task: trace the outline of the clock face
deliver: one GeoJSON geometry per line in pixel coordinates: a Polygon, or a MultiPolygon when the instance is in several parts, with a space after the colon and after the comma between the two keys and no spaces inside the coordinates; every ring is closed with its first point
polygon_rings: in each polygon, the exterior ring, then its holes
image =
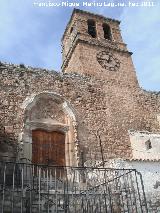
{"type": "Polygon", "coordinates": [[[115,71],[119,69],[120,67],[120,61],[116,58],[113,56],[113,54],[108,51],[103,51],[98,53],[97,54],[97,60],[101,66],[105,69],[107,69],[111,71],[115,71]]]}

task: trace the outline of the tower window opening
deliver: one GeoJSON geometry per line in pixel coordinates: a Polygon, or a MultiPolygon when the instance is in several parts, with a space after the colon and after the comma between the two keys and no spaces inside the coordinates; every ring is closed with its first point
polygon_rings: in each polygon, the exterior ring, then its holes
{"type": "Polygon", "coordinates": [[[111,30],[109,25],[104,23],[103,26],[104,38],[109,40],[113,39],[111,37],[111,30]]]}
{"type": "Polygon", "coordinates": [[[150,139],[145,142],[146,150],[148,150],[152,148],[152,145],[150,139]]]}
{"type": "Polygon", "coordinates": [[[70,31],[70,35],[73,31],[73,27],[71,27],[70,31]]]}
{"type": "Polygon", "coordinates": [[[94,38],[96,38],[96,25],[94,20],[89,20],[87,21],[88,25],[88,34],[92,36],[94,38]]]}

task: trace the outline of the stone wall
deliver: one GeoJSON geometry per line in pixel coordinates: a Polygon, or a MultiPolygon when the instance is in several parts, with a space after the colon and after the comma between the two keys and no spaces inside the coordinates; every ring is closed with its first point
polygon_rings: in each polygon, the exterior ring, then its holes
{"type": "MultiPolygon", "coordinates": [[[[117,157],[124,158],[132,158],[132,150],[128,130],[133,129],[138,131],[142,131],[146,130],[155,133],[160,131],[160,126],[158,118],[160,111],[160,97],[159,93],[150,93],[132,85],[118,84],[114,81],[109,82],[102,78],[96,79],[93,75],[92,77],[76,74],[64,74],[46,70],[9,64],[1,63],[0,68],[0,77],[1,81],[0,85],[1,101],[1,111],[0,115],[1,129],[1,144],[9,144],[4,148],[10,150],[10,144],[15,144],[20,143],[21,137],[25,124],[25,120],[24,107],[26,100],[43,92],[52,92],[57,94],[69,103],[74,112],[76,119],[77,137],[76,142],[73,138],[73,144],[78,142],[78,147],[79,163],[82,164],[82,154],[83,156],[83,161],[90,159],[101,159],[101,151],[99,137],[100,136],[105,159],[117,157]]],[[[45,102],[49,104],[43,108],[42,104],[37,104],[37,108],[34,108],[36,118],[51,118],[51,114],[54,114],[58,107],[52,104],[52,100],[47,99],[45,102]],[[51,104],[53,108],[48,106],[51,104]],[[36,110],[39,111],[36,115],[36,110]]],[[[61,115],[58,119],[63,122],[61,115]]],[[[75,150],[72,151],[75,156],[75,150]]]]}

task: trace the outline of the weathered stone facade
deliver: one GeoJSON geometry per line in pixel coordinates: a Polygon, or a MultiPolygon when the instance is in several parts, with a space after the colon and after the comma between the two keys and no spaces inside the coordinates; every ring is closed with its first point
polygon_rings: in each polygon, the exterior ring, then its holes
{"type": "MultiPolygon", "coordinates": [[[[153,134],[160,133],[160,93],[156,92],[148,92],[139,87],[131,57],[131,53],[127,49],[121,37],[118,21],[109,19],[82,11],[74,10],[70,21],[62,38],[63,56],[62,72],[58,72],[18,65],[4,63],[0,63],[0,107],[0,159],[5,159],[10,160],[15,157],[27,160],[32,161],[32,130],[39,129],[44,129],[47,131],[60,131],[64,133],[66,137],[65,143],[66,159],[66,165],[73,166],[83,166],[86,161],[102,161],[102,152],[105,160],[118,158],[130,160],[135,157],[132,151],[134,146],[131,142],[129,130],[142,132],[147,131],[153,134]],[[109,52],[120,62],[120,69],[115,71],[110,71],[101,67],[96,58],[97,53],[102,51],[109,52]],[[96,23],[97,37],[93,38],[87,34],[87,19],[93,19],[96,23]],[[107,40],[103,38],[102,25],[103,21],[111,26],[112,40],[107,40]],[[100,139],[102,145],[100,147],[100,139]]],[[[139,160],[143,160],[139,154],[139,160]]],[[[155,160],[160,160],[159,156],[155,160]]]]}
{"type": "Polygon", "coordinates": [[[119,86],[112,82],[107,82],[103,79],[97,79],[94,77],[88,77],[77,74],[63,74],[29,67],[23,68],[19,66],[8,64],[1,64],[0,68],[1,72],[1,141],[9,141],[18,142],[20,135],[23,131],[26,112],[24,107],[26,100],[33,96],[42,93],[46,94],[47,100],[43,100],[45,96],[41,99],[37,101],[30,115],[31,121],[34,114],[34,119],[57,119],[60,123],[65,123],[62,115],[62,111],[53,100],[47,97],[47,93],[52,93],[57,94],[69,103],[73,109],[76,117],[76,126],[78,133],[77,138],[77,142],[73,141],[73,143],[78,143],[79,149],[79,155],[82,151],[85,155],[85,159],[96,158],[101,159],[99,143],[96,137],[97,128],[99,131],[104,151],[105,159],[118,157],[125,158],[132,158],[132,153],[128,130],[133,129],[138,131],[142,131],[146,130],[154,133],[159,132],[159,122],[157,118],[159,111],[160,99],[158,93],[153,93],[147,92],[137,87],[119,86]]]}

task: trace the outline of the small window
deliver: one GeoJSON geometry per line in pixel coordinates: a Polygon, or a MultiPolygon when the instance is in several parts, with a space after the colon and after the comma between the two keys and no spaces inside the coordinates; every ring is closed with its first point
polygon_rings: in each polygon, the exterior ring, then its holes
{"type": "Polygon", "coordinates": [[[105,39],[111,40],[111,30],[109,25],[107,24],[103,24],[103,28],[104,36],[105,39]]]}
{"type": "Polygon", "coordinates": [[[152,145],[150,139],[145,142],[146,150],[148,150],[152,148],[152,145]]]}
{"type": "Polygon", "coordinates": [[[73,31],[73,27],[71,27],[70,31],[70,35],[73,31]]]}
{"type": "Polygon", "coordinates": [[[96,38],[96,25],[94,20],[89,20],[87,21],[88,25],[88,34],[92,36],[94,38],[96,38]]]}

